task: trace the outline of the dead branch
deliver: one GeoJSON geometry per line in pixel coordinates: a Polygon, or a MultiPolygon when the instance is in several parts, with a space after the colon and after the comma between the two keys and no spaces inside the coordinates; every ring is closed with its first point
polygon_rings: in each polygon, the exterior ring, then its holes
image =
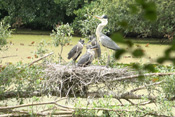
{"type": "Polygon", "coordinates": [[[18,92],[20,91],[8,91],[10,92],[1,93],[0,96],[0,100],[3,100],[9,98],[16,98],[14,97],[25,98],[35,96],[41,96],[41,92],[39,92],[35,91],[35,92],[24,91],[18,92]]]}
{"type": "Polygon", "coordinates": [[[34,61],[29,64],[29,66],[30,66],[39,61],[53,54],[55,52],[50,52],[52,53],[47,54],[42,57],[41,57],[34,61]]]}
{"type": "MultiPolygon", "coordinates": [[[[4,107],[0,107],[0,111],[3,110],[13,109],[18,108],[32,106],[44,105],[51,104],[55,104],[59,101],[66,99],[68,98],[61,98],[61,99],[54,101],[46,102],[38,103],[26,104],[14,106],[4,107]]],[[[65,108],[64,106],[63,108],[65,108]]]]}
{"type": "Polygon", "coordinates": [[[164,76],[171,75],[175,75],[175,73],[147,73],[149,74],[144,74],[134,75],[128,76],[118,77],[114,79],[108,81],[112,82],[117,81],[121,81],[125,80],[134,79],[139,77],[143,77],[154,76],[164,76]]]}
{"type": "Polygon", "coordinates": [[[150,83],[152,84],[147,84],[144,86],[139,87],[131,90],[128,92],[125,93],[132,93],[136,91],[144,89],[151,86],[155,86],[160,84],[164,82],[165,81],[159,81],[161,82],[150,83]]]}
{"type": "MultiPolygon", "coordinates": [[[[131,90],[122,94],[121,93],[121,97],[124,97],[128,95],[134,95],[133,92],[144,89],[148,87],[158,85],[164,82],[165,81],[159,81],[161,82],[157,82],[149,84],[148,84],[144,86],[139,87],[131,90]]],[[[149,97],[150,99],[152,98],[150,97],[149,97]]]]}
{"type": "Polygon", "coordinates": [[[12,56],[8,56],[0,57],[0,59],[2,59],[12,57],[17,57],[17,55],[10,55],[12,56]]]}
{"type": "Polygon", "coordinates": [[[45,70],[44,69],[45,77],[45,78],[42,83],[42,87],[43,92],[47,91],[47,93],[52,94],[52,92],[59,92],[59,95],[64,96],[68,96],[74,95],[75,97],[78,93],[81,96],[86,94],[89,86],[98,83],[107,83],[108,80],[116,77],[125,76],[131,75],[132,73],[126,68],[119,69],[115,68],[107,68],[103,66],[98,66],[80,67],[67,66],[56,64],[48,64],[45,70]]]}
{"type": "Polygon", "coordinates": [[[143,99],[143,98],[153,101],[157,99],[156,95],[155,97],[153,96],[143,94],[139,95],[137,95],[133,93],[129,93],[117,94],[116,92],[112,91],[103,91],[95,92],[97,91],[93,92],[88,92],[88,94],[87,95],[91,97],[93,96],[97,98],[101,98],[105,96],[104,95],[108,96],[112,96],[112,98],[114,98],[118,100],[123,99],[143,99]]]}

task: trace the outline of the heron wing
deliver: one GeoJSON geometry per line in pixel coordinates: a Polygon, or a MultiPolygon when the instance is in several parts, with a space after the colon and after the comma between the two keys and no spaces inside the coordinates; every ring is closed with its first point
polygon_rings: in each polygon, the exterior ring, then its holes
{"type": "Polygon", "coordinates": [[[74,59],[73,57],[74,62],[75,61],[76,61],[78,57],[79,57],[82,52],[81,50],[74,59]]]}
{"type": "Polygon", "coordinates": [[[77,45],[75,45],[70,51],[68,54],[68,59],[72,58],[76,60],[78,58],[82,51],[83,47],[81,47],[77,45]]]}
{"type": "Polygon", "coordinates": [[[83,55],[82,55],[79,60],[77,64],[79,65],[77,66],[85,66],[89,64],[90,63],[92,62],[90,60],[92,59],[90,59],[92,55],[88,53],[87,53],[83,55]]]}
{"type": "Polygon", "coordinates": [[[108,49],[117,50],[121,48],[109,37],[103,34],[101,34],[100,37],[101,44],[105,47],[110,48],[108,49]]]}
{"type": "Polygon", "coordinates": [[[95,58],[100,57],[101,57],[101,49],[100,44],[96,41],[98,40],[93,40],[91,43],[92,46],[96,46],[97,44],[97,49],[95,51],[95,58]]]}

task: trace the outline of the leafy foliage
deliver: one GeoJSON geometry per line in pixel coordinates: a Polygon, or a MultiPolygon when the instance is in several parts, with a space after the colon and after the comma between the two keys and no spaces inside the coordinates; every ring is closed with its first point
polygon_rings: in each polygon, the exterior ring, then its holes
{"type": "Polygon", "coordinates": [[[0,50],[1,50],[3,46],[7,43],[6,39],[10,36],[11,32],[11,30],[9,30],[10,26],[9,24],[6,24],[4,20],[0,22],[0,50]]]}
{"type": "Polygon", "coordinates": [[[7,88],[11,87],[10,91],[26,91],[24,90],[34,91],[38,86],[39,88],[40,81],[42,80],[42,76],[43,72],[42,71],[41,66],[33,66],[29,67],[25,64],[23,64],[20,62],[16,64],[11,64],[11,63],[7,65],[4,65],[0,67],[0,93],[4,93],[9,89],[7,88]]]}
{"type": "Polygon", "coordinates": [[[171,19],[174,17],[174,13],[171,11],[174,11],[174,7],[175,3],[173,0],[164,1],[160,0],[155,1],[151,0],[129,0],[131,1],[123,0],[124,1],[116,0],[111,1],[105,0],[97,0],[92,2],[88,5],[86,5],[82,8],[74,12],[77,16],[74,21],[74,29],[80,30],[83,35],[84,35],[84,33],[88,34],[90,29],[90,34],[94,34],[94,27],[96,27],[96,22],[92,17],[92,15],[98,15],[107,14],[109,19],[109,22],[106,28],[112,34],[113,32],[120,31],[126,35],[132,36],[147,37],[161,37],[165,36],[171,40],[174,34],[173,28],[174,30],[174,19],[171,19]],[[149,20],[144,20],[145,18],[149,20]],[[84,32],[82,31],[81,30],[84,30],[84,32]],[[153,21],[155,22],[150,22],[153,21]]]}
{"type": "Polygon", "coordinates": [[[52,30],[51,36],[53,40],[55,46],[59,47],[60,46],[61,46],[61,50],[59,54],[61,60],[62,57],[61,56],[63,49],[63,47],[67,44],[69,44],[72,37],[73,32],[74,33],[72,28],[68,23],[66,24],[56,25],[58,26],[54,27],[54,30],[52,30]]]}

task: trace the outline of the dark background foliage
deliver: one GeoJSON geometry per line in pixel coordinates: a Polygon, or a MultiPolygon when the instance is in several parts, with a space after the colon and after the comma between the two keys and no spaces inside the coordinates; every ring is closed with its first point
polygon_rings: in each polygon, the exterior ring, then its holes
{"type": "Polygon", "coordinates": [[[8,0],[0,0],[0,19],[4,18],[15,28],[24,28],[44,30],[51,30],[55,24],[57,24],[61,22],[66,23],[72,23],[74,30],[80,34],[84,35],[93,33],[97,23],[92,16],[97,15],[107,14],[109,18],[109,22],[107,27],[106,32],[110,34],[120,31],[127,36],[142,37],[156,37],[161,38],[165,37],[170,39],[174,36],[175,16],[175,0],[145,0],[147,1],[139,0],[121,0],[123,1],[117,0],[14,0],[16,1],[8,0]],[[144,20],[145,17],[150,17],[152,20],[157,19],[153,22],[144,20]],[[155,8],[157,8],[157,18],[153,12],[155,8]],[[147,11],[142,9],[147,8],[147,11]]]}

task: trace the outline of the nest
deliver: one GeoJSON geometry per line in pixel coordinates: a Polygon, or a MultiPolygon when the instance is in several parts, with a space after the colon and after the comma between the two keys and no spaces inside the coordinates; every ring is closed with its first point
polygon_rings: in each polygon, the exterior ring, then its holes
{"type": "Polygon", "coordinates": [[[128,76],[132,74],[127,68],[120,68],[122,69],[114,68],[109,68],[102,66],[94,66],[82,67],[68,66],[57,64],[48,64],[45,70],[44,69],[45,76],[45,80],[43,80],[42,86],[43,88],[41,89],[45,92],[48,92],[49,94],[53,94],[53,93],[62,97],[63,96],[69,96],[71,95],[76,96],[78,95],[85,96],[87,92],[90,85],[98,84],[103,83],[107,83],[113,79],[115,79],[119,77],[128,76]]]}

